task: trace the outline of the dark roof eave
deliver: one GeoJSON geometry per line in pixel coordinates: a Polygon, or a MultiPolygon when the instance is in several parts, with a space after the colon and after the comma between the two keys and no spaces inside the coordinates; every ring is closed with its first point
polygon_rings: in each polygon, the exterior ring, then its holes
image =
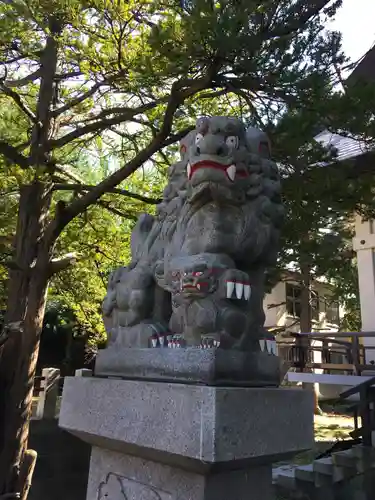
{"type": "Polygon", "coordinates": [[[375,81],[375,45],[369,49],[365,55],[364,55],[355,68],[346,80],[347,85],[352,85],[356,84],[360,80],[371,81],[375,81]]]}

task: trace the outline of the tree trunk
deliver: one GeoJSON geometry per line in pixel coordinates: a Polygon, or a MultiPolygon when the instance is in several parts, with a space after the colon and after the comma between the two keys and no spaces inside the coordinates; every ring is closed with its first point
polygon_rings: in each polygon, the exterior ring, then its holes
{"type": "MultiPolygon", "coordinates": [[[[312,328],[311,301],[310,302],[311,292],[311,273],[310,266],[305,263],[301,263],[301,278],[302,282],[301,299],[301,307],[300,326],[301,332],[311,332],[312,328]]],[[[314,411],[315,415],[320,415],[323,413],[319,406],[319,384],[313,384],[305,383],[307,384],[302,384],[304,388],[314,391],[314,411]]],[[[311,344],[310,340],[307,338],[302,340],[302,345],[306,348],[306,354],[311,344]]]]}
{"type": "Polygon", "coordinates": [[[5,324],[21,321],[21,328],[12,334],[0,350],[0,495],[16,493],[20,493],[22,499],[26,500],[27,489],[21,482],[30,467],[29,461],[25,457],[27,446],[34,380],[48,284],[50,255],[52,251],[52,243],[47,244],[43,237],[51,201],[51,188],[37,180],[31,184],[21,188],[14,257],[9,275],[8,300],[5,324]]]}

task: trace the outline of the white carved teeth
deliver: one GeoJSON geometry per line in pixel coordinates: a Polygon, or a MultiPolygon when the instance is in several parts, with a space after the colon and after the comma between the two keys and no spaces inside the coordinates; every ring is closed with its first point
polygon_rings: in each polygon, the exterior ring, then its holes
{"type": "Polygon", "coordinates": [[[189,162],[187,164],[187,174],[189,180],[191,177],[191,166],[189,162]]]}
{"type": "Polygon", "coordinates": [[[227,295],[226,295],[228,299],[232,298],[232,296],[235,289],[235,295],[237,299],[242,299],[249,300],[250,298],[251,292],[251,288],[249,284],[245,284],[240,282],[228,281],[226,282],[227,290],[226,288],[227,295]]]}
{"type": "Polygon", "coordinates": [[[229,166],[226,171],[228,178],[232,181],[234,181],[236,173],[236,166],[233,164],[229,166]]]}
{"type": "Polygon", "coordinates": [[[158,339],[156,336],[152,336],[151,339],[152,347],[155,348],[157,347],[158,339]]]}
{"type": "Polygon", "coordinates": [[[233,281],[227,281],[227,298],[231,298],[232,296],[235,284],[233,281]]]}
{"type": "Polygon", "coordinates": [[[168,335],[167,338],[167,347],[171,349],[181,348],[184,347],[184,340],[182,336],[180,335],[179,335],[174,338],[170,335],[168,335]]]}
{"type": "Polygon", "coordinates": [[[237,282],[236,283],[235,287],[236,295],[237,299],[241,299],[242,297],[244,287],[243,283],[237,282]]]}
{"type": "Polygon", "coordinates": [[[165,337],[162,335],[159,336],[159,341],[160,347],[164,347],[164,343],[165,337]]]}

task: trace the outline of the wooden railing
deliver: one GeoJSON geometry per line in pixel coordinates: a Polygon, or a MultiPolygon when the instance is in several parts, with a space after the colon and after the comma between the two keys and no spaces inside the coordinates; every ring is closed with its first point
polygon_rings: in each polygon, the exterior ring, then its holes
{"type": "Polygon", "coordinates": [[[375,444],[373,441],[372,434],[375,429],[375,376],[369,379],[356,386],[352,387],[340,394],[340,402],[346,401],[350,397],[359,394],[359,401],[352,405],[351,410],[353,413],[355,425],[354,431],[349,434],[354,439],[360,438],[365,446],[372,446],[375,444]],[[361,428],[358,424],[358,417],[360,417],[362,422],[361,428]]]}
{"type": "Polygon", "coordinates": [[[371,337],[375,337],[375,332],[313,332],[309,333],[295,333],[288,335],[295,338],[292,342],[282,341],[278,343],[279,352],[286,362],[292,367],[301,372],[308,371],[314,369],[321,369],[324,373],[329,374],[332,372],[342,371],[354,375],[360,375],[365,370],[375,370],[375,365],[371,363],[366,363],[366,350],[375,349],[375,347],[365,347],[359,343],[359,338],[371,337]],[[346,362],[332,362],[332,358],[336,353],[346,358],[346,362]],[[314,359],[314,353],[321,353],[321,362],[316,362],[314,359]],[[318,341],[321,345],[312,345],[312,341],[318,341]]]}

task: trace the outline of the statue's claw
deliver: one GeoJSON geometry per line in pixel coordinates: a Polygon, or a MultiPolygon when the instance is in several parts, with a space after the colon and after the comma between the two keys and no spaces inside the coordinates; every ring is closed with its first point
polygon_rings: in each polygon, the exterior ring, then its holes
{"type": "Polygon", "coordinates": [[[277,343],[275,338],[262,338],[264,339],[259,339],[259,344],[262,352],[268,352],[269,354],[278,355],[277,343]]]}
{"type": "Polygon", "coordinates": [[[225,298],[230,299],[244,300],[249,301],[251,294],[251,288],[248,275],[246,273],[236,270],[230,270],[225,273],[225,298]]]}

